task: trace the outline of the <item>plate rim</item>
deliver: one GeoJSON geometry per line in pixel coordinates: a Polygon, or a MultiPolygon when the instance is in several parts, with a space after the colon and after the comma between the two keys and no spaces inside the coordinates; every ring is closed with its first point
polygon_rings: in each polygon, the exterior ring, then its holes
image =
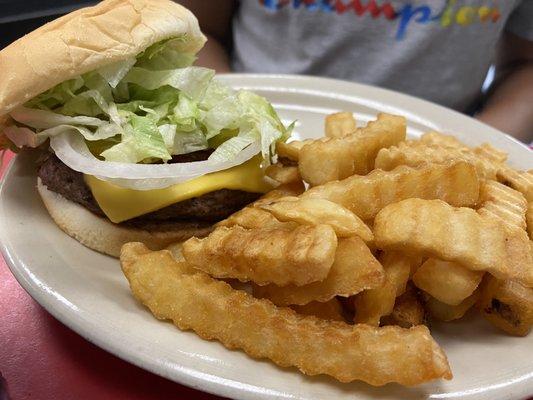
{"type": "MultiPolygon", "coordinates": [[[[261,399],[280,398],[295,399],[306,398],[297,395],[224,378],[199,371],[195,372],[214,377],[214,379],[203,378],[181,369],[175,369],[169,370],[161,360],[153,357],[148,357],[110,340],[106,340],[101,330],[92,330],[87,326],[91,322],[86,319],[84,313],[73,313],[69,307],[41,288],[37,279],[22,261],[19,265],[15,260],[17,256],[8,239],[8,230],[5,224],[0,220],[0,250],[9,269],[17,281],[29,295],[56,319],[91,343],[121,359],[149,372],[188,387],[215,395],[229,397],[238,396],[243,399],[261,399]],[[228,381],[235,384],[228,386],[228,381]]],[[[351,87],[355,90],[372,90],[372,95],[379,96],[383,94],[397,98],[397,102],[418,103],[430,108],[434,112],[448,114],[453,113],[459,118],[473,121],[487,129],[489,133],[503,136],[525,149],[531,151],[529,147],[511,136],[459,112],[419,98],[379,87],[359,83],[328,78],[300,75],[278,74],[216,74],[233,87],[244,87],[237,81],[256,80],[269,80],[284,82],[288,84],[295,82],[319,82],[325,85],[351,87]]],[[[17,157],[13,157],[6,168],[0,183],[0,198],[4,194],[6,183],[10,178],[13,172],[17,157]]],[[[396,108],[405,109],[402,105],[387,103],[382,106],[392,106],[396,108]]],[[[374,104],[374,101],[365,102],[363,97],[352,96],[362,101],[362,104],[374,104]]],[[[533,376],[528,381],[533,390],[533,376]]],[[[337,92],[333,89],[331,93],[337,92]]]]}

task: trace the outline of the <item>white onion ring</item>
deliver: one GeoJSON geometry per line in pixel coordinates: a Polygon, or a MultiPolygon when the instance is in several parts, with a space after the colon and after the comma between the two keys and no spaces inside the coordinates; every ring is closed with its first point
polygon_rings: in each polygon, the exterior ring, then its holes
{"type": "Polygon", "coordinates": [[[83,138],[79,135],[65,133],[50,138],[50,145],[59,159],[72,169],[88,175],[92,175],[121,187],[138,190],[150,190],[163,188],[190,180],[206,174],[223,170],[242,164],[260,152],[261,148],[260,143],[256,142],[245,148],[232,161],[216,162],[208,160],[185,163],[167,164],[138,164],[103,161],[96,158],[89,150],[83,138]]]}

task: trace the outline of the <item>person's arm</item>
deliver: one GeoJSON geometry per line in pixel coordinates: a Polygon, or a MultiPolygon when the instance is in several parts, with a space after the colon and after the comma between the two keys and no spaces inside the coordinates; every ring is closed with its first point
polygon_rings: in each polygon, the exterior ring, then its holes
{"type": "Polygon", "coordinates": [[[482,121],[527,143],[533,141],[533,42],[523,39],[509,33],[504,36],[496,67],[496,75],[495,86],[483,109],[476,117],[482,121]]]}
{"type": "Polygon", "coordinates": [[[190,10],[198,19],[202,30],[209,40],[200,52],[197,64],[206,67],[212,68],[221,73],[231,71],[228,52],[226,46],[230,39],[231,31],[231,23],[236,4],[235,0],[181,0],[176,1],[190,10]]]}

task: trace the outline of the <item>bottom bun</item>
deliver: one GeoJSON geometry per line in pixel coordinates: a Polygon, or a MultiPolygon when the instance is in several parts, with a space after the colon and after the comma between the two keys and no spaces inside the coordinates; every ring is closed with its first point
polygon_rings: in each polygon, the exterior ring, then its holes
{"type": "Polygon", "coordinates": [[[160,250],[175,242],[181,242],[193,236],[206,236],[214,228],[210,227],[191,227],[191,224],[177,222],[175,227],[171,230],[161,231],[150,231],[115,224],[101,217],[97,216],[80,205],[66,199],[60,195],[47,189],[38,177],[37,189],[49,213],[57,225],[66,233],[84,245],[99,252],[119,258],[122,245],[129,242],[142,242],[152,250],[160,250]]]}

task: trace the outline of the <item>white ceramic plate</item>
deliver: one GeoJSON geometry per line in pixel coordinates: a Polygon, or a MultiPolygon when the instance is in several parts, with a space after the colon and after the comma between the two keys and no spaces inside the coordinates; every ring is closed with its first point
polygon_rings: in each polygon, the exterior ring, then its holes
{"type": "MultiPolygon", "coordinates": [[[[306,377],[295,370],[278,368],[270,362],[253,360],[240,351],[228,351],[220,343],[201,340],[194,333],[180,331],[170,324],[157,321],[133,299],[116,260],[89,250],[60,231],[48,216],[37,194],[34,168],[27,155],[20,155],[12,165],[0,190],[0,238],[4,257],[21,285],[55,317],[87,339],[110,352],[134,364],[180,383],[205,391],[239,399],[376,399],[524,399],[533,393],[533,334],[525,338],[513,338],[497,332],[482,320],[472,317],[460,322],[433,326],[432,333],[447,353],[455,378],[451,381],[430,383],[414,388],[404,388],[394,384],[375,389],[363,383],[341,384],[328,377],[306,377]]],[[[402,114],[408,118],[410,135],[418,135],[429,128],[452,133],[470,145],[488,142],[508,152],[512,165],[525,169],[533,169],[533,155],[528,149],[504,134],[460,114],[420,100],[381,89],[339,81],[306,77],[251,75],[228,75],[221,78],[234,87],[251,89],[269,98],[285,120],[299,120],[295,133],[301,138],[322,136],[324,115],[337,110],[353,110],[360,121],[371,119],[380,111],[402,114]]]]}

